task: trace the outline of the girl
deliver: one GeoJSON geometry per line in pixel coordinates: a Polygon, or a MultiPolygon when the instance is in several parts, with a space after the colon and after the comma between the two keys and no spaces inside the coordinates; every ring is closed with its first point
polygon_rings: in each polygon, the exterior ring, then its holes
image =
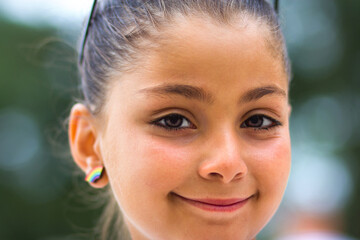
{"type": "MultiPolygon", "coordinates": [[[[84,171],[91,186],[98,189],[108,186],[110,192],[109,207],[113,201],[119,208],[108,207],[103,218],[109,222],[112,217],[105,214],[122,214],[127,230],[133,240],[146,239],[227,239],[252,240],[271,218],[279,205],[285,189],[290,169],[289,104],[288,98],[289,66],[284,40],[274,10],[268,2],[260,0],[105,0],[95,4],[80,55],[79,67],[81,76],[84,101],[73,106],[70,116],[69,139],[72,156],[77,165],[84,171]]],[[[116,240],[125,238],[116,221],[111,234],[108,229],[103,230],[103,239],[109,239],[112,234],[116,240]]]]}

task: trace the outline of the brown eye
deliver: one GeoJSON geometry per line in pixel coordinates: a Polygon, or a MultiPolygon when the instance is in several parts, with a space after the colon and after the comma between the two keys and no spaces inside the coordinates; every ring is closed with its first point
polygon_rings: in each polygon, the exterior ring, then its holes
{"type": "Polygon", "coordinates": [[[282,125],[280,122],[274,119],[264,115],[258,114],[259,115],[254,115],[247,119],[241,124],[241,128],[245,128],[262,129],[266,130],[273,127],[280,125],[282,125]]]}
{"type": "Polygon", "coordinates": [[[249,118],[249,119],[245,121],[246,125],[249,127],[261,127],[263,123],[263,121],[264,121],[262,116],[256,115],[249,118]]]}
{"type": "Polygon", "coordinates": [[[152,123],[167,130],[178,130],[188,128],[194,128],[193,124],[186,118],[183,116],[179,114],[170,114],[155,121],[152,123]]]}
{"type": "Polygon", "coordinates": [[[167,127],[178,128],[182,125],[184,119],[185,118],[180,115],[174,114],[170,115],[164,118],[164,121],[167,127]]]}

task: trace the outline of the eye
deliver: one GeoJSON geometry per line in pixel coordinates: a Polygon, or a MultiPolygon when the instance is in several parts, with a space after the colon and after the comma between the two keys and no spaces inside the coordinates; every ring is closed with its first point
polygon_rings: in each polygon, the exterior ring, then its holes
{"type": "Polygon", "coordinates": [[[267,130],[273,127],[281,125],[282,124],[278,121],[270,117],[264,115],[258,114],[259,115],[254,115],[245,120],[241,125],[241,128],[252,128],[258,130],[267,130]]]}
{"type": "Polygon", "coordinates": [[[153,124],[161,127],[171,131],[172,130],[177,130],[187,128],[194,128],[194,126],[188,119],[183,116],[179,114],[171,114],[164,117],[158,119],[151,123],[153,124]]]}

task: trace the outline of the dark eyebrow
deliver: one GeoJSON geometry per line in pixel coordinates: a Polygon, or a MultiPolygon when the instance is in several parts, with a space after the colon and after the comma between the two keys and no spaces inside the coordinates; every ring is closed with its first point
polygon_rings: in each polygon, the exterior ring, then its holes
{"type": "Polygon", "coordinates": [[[286,97],[287,96],[286,92],[282,89],[274,85],[272,85],[270,86],[258,87],[247,92],[241,97],[240,102],[244,103],[247,102],[254,101],[259,99],[266,95],[270,94],[274,94],[286,97]]]}
{"type": "Polygon", "coordinates": [[[166,84],[150,88],[146,88],[139,91],[142,92],[153,94],[163,95],[174,94],[181,95],[187,98],[194,99],[211,104],[214,100],[213,96],[202,88],[189,85],[173,84],[175,85],[166,84]]]}
{"type": "MultiPolygon", "coordinates": [[[[214,96],[201,87],[197,87],[189,85],[173,84],[167,84],[143,89],[139,91],[149,94],[155,94],[160,96],[163,95],[174,94],[183,96],[190,99],[195,99],[200,101],[209,103],[210,104],[214,102],[214,96]]],[[[268,86],[260,87],[250,90],[243,95],[240,99],[240,103],[244,103],[257,100],[268,94],[275,94],[280,95],[286,97],[286,92],[282,89],[274,85],[268,86]]]]}

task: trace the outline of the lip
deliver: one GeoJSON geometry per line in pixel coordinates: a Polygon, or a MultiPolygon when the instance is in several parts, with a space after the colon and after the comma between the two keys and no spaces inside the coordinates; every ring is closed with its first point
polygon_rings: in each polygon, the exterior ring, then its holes
{"type": "Polygon", "coordinates": [[[201,209],[206,211],[215,212],[232,212],[237,210],[244,206],[253,195],[247,198],[237,198],[219,199],[205,198],[193,199],[184,197],[175,193],[174,194],[174,195],[184,202],[193,206],[201,209]]]}

